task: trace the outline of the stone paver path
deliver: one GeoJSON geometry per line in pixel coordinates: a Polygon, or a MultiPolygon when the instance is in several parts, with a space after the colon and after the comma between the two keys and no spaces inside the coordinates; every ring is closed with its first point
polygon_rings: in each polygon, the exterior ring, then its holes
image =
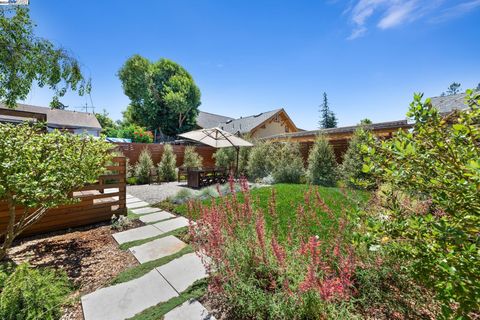
{"type": "Polygon", "coordinates": [[[167,256],[171,255],[179,251],[187,245],[184,242],[173,236],[169,236],[154,240],[141,245],[130,248],[130,250],[135,257],[141,264],[161,258],[167,256]]]}
{"type": "Polygon", "coordinates": [[[176,320],[180,319],[187,320],[215,320],[215,317],[211,316],[206,308],[202,304],[195,300],[190,300],[192,301],[187,301],[181,305],[166,314],[163,319],[166,320],[176,320]]]}
{"type": "Polygon", "coordinates": [[[141,221],[145,223],[151,223],[160,221],[173,218],[175,217],[174,215],[168,212],[164,211],[160,211],[153,213],[144,215],[139,218],[140,220],[141,221]]]}
{"type": "Polygon", "coordinates": [[[140,278],[113,286],[104,288],[82,297],[82,304],[85,320],[116,320],[129,318],[142,311],[159,303],[164,302],[178,295],[178,294],[158,271],[153,270],[140,278]]]}
{"type": "Polygon", "coordinates": [[[184,255],[181,257],[174,260],[169,263],[156,268],[157,271],[161,273],[170,284],[174,287],[177,292],[182,292],[188,288],[194,282],[203,278],[207,276],[205,268],[200,258],[194,253],[190,253],[184,255]]]}
{"type": "MultiPolygon", "coordinates": [[[[149,308],[179,295],[196,281],[207,276],[205,268],[200,258],[193,253],[184,255],[150,271],[145,275],[127,282],[100,289],[81,298],[85,320],[120,320],[127,319],[149,308]]],[[[153,223],[147,225],[114,234],[114,239],[120,244],[159,236],[166,233],[189,225],[189,220],[183,217],[176,217],[171,213],[150,207],[142,200],[127,194],[127,207],[138,214],[143,214],[139,219],[145,223],[153,223]]],[[[174,236],[170,235],[149,241],[141,245],[135,246],[129,249],[141,264],[174,254],[187,246],[184,242],[174,236]]],[[[165,315],[165,319],[173,320],[214,319],[198,301],[193,300],[176,307],[165,315]]]]}

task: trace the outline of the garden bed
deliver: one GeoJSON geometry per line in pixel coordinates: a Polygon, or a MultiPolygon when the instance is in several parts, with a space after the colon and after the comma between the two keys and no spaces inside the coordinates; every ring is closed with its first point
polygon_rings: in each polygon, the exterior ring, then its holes
{"type": "MultiPolygon", "coordinates": [[[[66,307],[62,319],[67,320],[83,320],[80,297],[107,285],[110,281],[123,271],[139,264],[128,251],[122,251],[111,235],[116,232],[111,227],[110,223],[95,224],[95,225],[46,234],[19,240],[8,252],[9,258],[17,264],[28,262],[31,266],[42,268],[48,267],[65,271],[75,290],[72,295],[73,300],[72,304],[66,307]]],[[[136,227],[143,224],[137,219],[129,227],[136,227]]]]}

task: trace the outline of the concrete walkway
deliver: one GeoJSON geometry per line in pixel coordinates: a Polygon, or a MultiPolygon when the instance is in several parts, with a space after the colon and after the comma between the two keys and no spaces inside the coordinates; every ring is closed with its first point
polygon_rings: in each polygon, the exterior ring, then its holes
{"type": "MultiPolygon", "coordinates": [[[[143,311],[160,303],[165,302],[179,295],[196,281],[207,276],[205,268],[200,258],[195,253],[188,253],[148,272],[144,275],[136,279],[109,287],[102,288],[81,298],[85,320],[121,320],[130,318],[143,311]]],[[[146,223],[151,223],[144,226],[117,233],[112,236],[120,244],[156,237],[145,243],[129,248],[131,252],[141,264],[145,263],[177,253],[188,245],[174,236],[161,237],[162,234],[190,225],[188,219],[181,217],[176,217],[170,213],[155,208],[149,207],[147,203],[131,195],[127,195],[127,208],[132,209],[142,215],[140,219],[146,223]]],[[[188,320],[215,319],[198,301],[192,300],[186,302],[167,313],[164,319],[177,320],[187,319],[188,320]]]]}

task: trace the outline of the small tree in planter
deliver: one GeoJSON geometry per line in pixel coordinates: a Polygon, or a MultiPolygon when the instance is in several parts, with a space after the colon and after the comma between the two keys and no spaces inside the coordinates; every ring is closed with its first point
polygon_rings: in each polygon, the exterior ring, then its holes
{"type": "Polygon", "coordinates": [[[149,151],[147,148],[146,148],[141,151],[137,164],[135,166],[135,176],[140,184],[148,183],[152,167],[153,168],[154,168],[154,164],[149,151]]]}
{"type": "Polygon", "coordinates": [[[308,178],[311,183],[315,185],[331,186],[335,186],[337,174],[337,165],[333,149],[324,136],[320,135],[316,140],[313,147],[310,152],[308,159],[308,178]]]}
{"type": "Polygon", "coordinates": [[[168,144],[164,146],[164,151],[160,162],[157,169],[158,173],[159,181],[166,181],[164,182],[174,181],[176,177],[176,155],[174,154],[172,146],[168,144]]]}
{"type": "Polygon", "coordinates": [[[195,151],[195,147],[193,146],[187,146],[185,147],[184,156],[183,167],[188,168],[197,168],[201,167],[203,162],[203,158],[195,151]]]}
{"type": "Polygon", "coordinates": [[[104,172],[106,163],[111,159],[110,149],[111,145],[103,141],[94,139],[87,136],[79,136],[56,131],[44,134],[39,134],[39,128],[25,123],[17,125],[0,124],[0,189],[0,199],[7,201],[9,214],[7,228],[0,233],[0,238],[4,239],[0,249],[0,260],[4,257],[13,240],[24,230],[42,218],[50,208],[73,202],[70,193],[88,183],[94,183],[100,174],[104,172]],[[24,208],[20,214],[16,213],[20,206],[24,208]]]}

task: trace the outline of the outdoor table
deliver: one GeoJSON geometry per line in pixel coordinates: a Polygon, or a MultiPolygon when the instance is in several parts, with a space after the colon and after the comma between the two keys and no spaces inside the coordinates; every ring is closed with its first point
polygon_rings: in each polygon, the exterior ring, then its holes
{"type": "Polygon", "coordinates": [[[223,168],[202,168],[200,169],[189,169],[187,173],[188,178],[187,179],[187,186],[191,188],[195,188],[195,189],[215,184],[221,184],[226,183],[227,179],[227,170],[223,168]]]}

